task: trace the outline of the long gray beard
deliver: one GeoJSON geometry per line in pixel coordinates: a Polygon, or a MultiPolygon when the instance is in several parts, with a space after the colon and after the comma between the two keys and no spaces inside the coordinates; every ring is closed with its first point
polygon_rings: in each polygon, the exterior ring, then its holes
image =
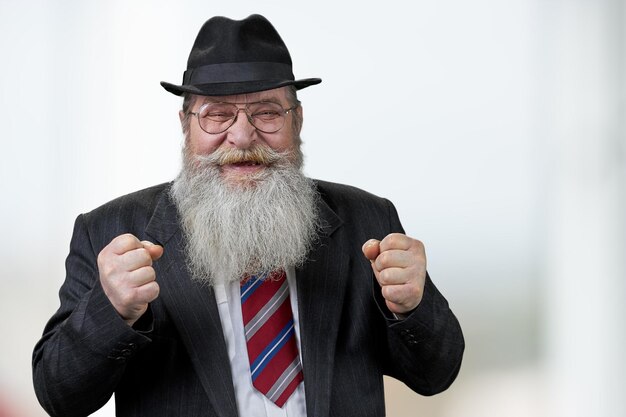
{"type": "Polygon", "coordinates": [[[224,179],[220,172],[219,161],[225,157],[219,150],[208,156],[195,156],[184,150],[183,169],[174,182],[171,193],[178,208],[187,242],[186,253],[193,278],[211,285],[240,281],[244,276],[265,274],[277,269],[300,266],[305,260],[316,239],[319,226],[317,207],[319,197],[313,182],[304,176],[299,167],[300,160],[297,154],[279,154],[266,147],[261,154],[269,153],[273,163],[259,174],[234,184],[224,179]]]}

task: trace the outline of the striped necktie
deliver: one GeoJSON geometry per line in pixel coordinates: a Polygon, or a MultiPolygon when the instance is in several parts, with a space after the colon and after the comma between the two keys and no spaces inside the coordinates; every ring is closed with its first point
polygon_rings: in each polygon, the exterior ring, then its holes
{"type": "Polygon", "coordinates": [[[278,406],[282,407],[303,379],[303,375],[295,337],[294,323],[290,303],[288,282],[284,271],[279,271],[271,274],[268,278],[254,276],[242,282],[241,287],[241,300],[243,321],[253,386],[278,406]]]}

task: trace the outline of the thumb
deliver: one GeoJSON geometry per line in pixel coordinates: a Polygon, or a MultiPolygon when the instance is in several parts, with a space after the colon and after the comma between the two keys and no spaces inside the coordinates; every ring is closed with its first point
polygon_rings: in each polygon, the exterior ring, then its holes
{"type": "Polygon", "coordinates": [[[157,245],[149,241],[143,241],[140,243],[142,243],[145,249],[147,249],[153,261],[155,261],[159,259],[162,255],[164,251],[163,247],[159,245],[157,245]]]}
{"type": "Polygon", "coordinates": [[[362,251],[366,258],[373,262],[377,258],[380,253],[380,241],[373,239],[369,239],[362,247],[362,251]]]}

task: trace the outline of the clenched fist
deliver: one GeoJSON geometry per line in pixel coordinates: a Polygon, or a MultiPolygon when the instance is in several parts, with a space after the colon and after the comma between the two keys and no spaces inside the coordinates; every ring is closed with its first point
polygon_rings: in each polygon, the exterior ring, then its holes
{"type": "Polygon", "coordinates": [[[368,240],[362,247],[363,254],[370,260],[376,278],[381,287],[382,294],[390,311],[399,314],[408,313],[417,307],[423,296],[426,272],[426,260],[424,246],[420,241],[399,233],[388,234],[381,242],[375,239],[368,240]]]}
{"type": "Polygon", "coordinates": [[[163,248],[148,241],[141,241],[131,234],[126,234],[115,237],[99,254],[97,260],[101,284],[105,293],[120,316],[131,326],[144,314],[148,307],[148,303],[156,299],[159,293],[159,287],[156,281],[156,275],[151,263],[161,257],[163,253],[163,248]]]}

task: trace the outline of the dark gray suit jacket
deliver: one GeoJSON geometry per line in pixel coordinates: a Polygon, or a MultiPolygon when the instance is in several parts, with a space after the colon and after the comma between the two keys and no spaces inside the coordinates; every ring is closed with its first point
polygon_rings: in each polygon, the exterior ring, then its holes
{"type": "MultiPolygon", "coordinates": [[[[52,416],[85,416],[101,407],[115,391],[117,416],[238,416],[229,361],[214,295],[210,287],[190,280],[184,256],[184,238],[179,226],[177,211],[169,196],[170,184],[163,184],[122,197],[77,218],[66,264],[67,277],[60,291],[60,308],[48,323],[33,355],[34,384],[40,402],[52,416]],[[120,318],[105,295],[98,279],[97,255],[115,236],[130,232],[142,240],[150,240],[164,246],[164,255],[154,265],[161,290],[159,298],[151,303],[149,310],[132,329],[120,318]]],[[[323,234],[305,265],[296,271],[307,412],[310,417],[343,416],[366,417],[384,415],[383,374],[389,375],[402,381],[415,391],[425,395],[438,393],[450,386],[459,371],[464,345],[461,329],[446,301],[428,278],[422,303],[406,320],[395,321],[384,306],[369,263],[362,254],[361,245],[370,238],[381,239],[390,232],[403,232],[395,209],[390,202],[352,187],[316,181],[321,196],[320,211],[325,225],[323,234]]]]}

